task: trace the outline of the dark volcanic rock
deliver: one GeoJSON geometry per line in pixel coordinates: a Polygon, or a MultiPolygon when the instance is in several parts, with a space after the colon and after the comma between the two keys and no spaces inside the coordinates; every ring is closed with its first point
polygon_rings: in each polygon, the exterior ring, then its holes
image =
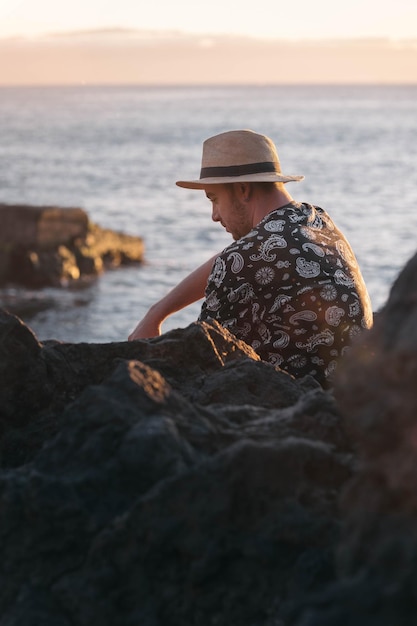
{"type": "Polygon", "coordinates": [[[299,380],[260,360],[252,350],[215,323],[194,324],[147,341],[106,344],[66,344],[52,341],[41,343],[19,319],[6,313],[0,314],[0,545],[0,626],[114,626],[415,626],[417,611],[417,324],[417,254],[402,271],[383,310],[376,315],[374,329],[364,334],[339,367],[334,390],[324,391],[311,377],[299,380]]]}
{"type": "Polygon", "coordinates": [[[417,254],[409,262],[393,286],[387,304],[376,317],[375,325],[347,359],[340,371],[335,393],[343,414],[346,426],[359,456],[359,468],[344,492],[341,504],[344,523],[336,561],[339,580],[299,608],[290,623],[303,626],[414,626],[417,622],[417,329],[417,254]]]}
{"type": "Polygon", "coordinates": [[[139,625],[144,626],[281,625],[289,607],[298,606],[310,591],[320,591],[335,578],[332,551],[339,534],[338,494],[352,476],[354,457],[331,392],[322,390],[310,377],[299,381],[260,360],[253,351],[217,324],[198,323],[147,341],[100,344],[39,343],[33,333],[18,319],[3,312],[0,318],[0,398],[1,414],[0,535],[3,556],[0,562],[0,625],[139,625]]]}

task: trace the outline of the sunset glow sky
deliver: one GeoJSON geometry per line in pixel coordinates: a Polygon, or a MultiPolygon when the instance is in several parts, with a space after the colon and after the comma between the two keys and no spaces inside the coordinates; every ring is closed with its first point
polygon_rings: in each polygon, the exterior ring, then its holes
{"type": "Polygon", "coordinates": [[[417,82],[417,0],[353,0],[343,3],[333,0],[295,0],[291,3],[281,0],[258,0],[254,4],[234,0],[212,0],[204,3],[198,0],[74,0],[66,3],[54,0],[0,0],[0,84],[12,84],[120,82],[198,82],[204,70],[207,80],[225,82],[266,81],[357,82],[417,82]],[[233,62],[233,51],[238,51],[239,59],[233,62]],[[80,40],[80,32],[88,31],[80,40]]]}
{"type": "Polygon", "coordinates": [[[332,0],[298,0],[291,3],[283,0],[259,0],[255,3],[246,3],[236,0],[212,0],[208,3],[197,0],[72,0],[68,3],[55,0],[0,0],[0,36],[33,35],[61,31],[118,27],[141,29],[174,30],[198,33],[222,33],[287,38],[379,37],[406,38],[415,38],[417,34],[417,3],[413,0],[352,0],[343,3],[332,0]]]}

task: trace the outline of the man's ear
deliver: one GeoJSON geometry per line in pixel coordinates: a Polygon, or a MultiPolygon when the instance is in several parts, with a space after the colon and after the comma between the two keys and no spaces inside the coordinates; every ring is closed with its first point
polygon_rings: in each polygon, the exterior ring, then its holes
{"type": "Polygon", "coordinates": [[[242,201],[247,201],[250,199],[252,191],[252,187],[251,183],[247,182],[242,182],[240,183],[236,183],[236,189],[238,193],[239,197],[242,201]]]}

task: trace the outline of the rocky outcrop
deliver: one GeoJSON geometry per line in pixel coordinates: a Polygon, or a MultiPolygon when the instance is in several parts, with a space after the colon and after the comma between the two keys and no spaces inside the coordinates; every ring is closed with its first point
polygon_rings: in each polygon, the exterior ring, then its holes
{"type": "Polygon", "coordinates": [[[216,324],[198,323],[151,340],[106,344],[41,343],[17,317],[3,313],[0,319],[0,402],[1,410],[0,539],[2,547],[0,566],[0,624],[106,625],[279,624],[285,607],[334,578],[332,552],[338,533],[337,494],[352,474],[352,454],[332,396],[309,377],[298,381],[273,366],[260,361],[254,351],[216,324]]]}
{"type": "Polygon", "coordinates": [[[376,317],[374,328],[362,340],[344,364],[335,387],[335,393],[345,426],[358,456],[358,468],[341,497],[342,532],[336,553],[335,566],[338,573],[337,579],[314,598],[309,597],[295,612],[291,623],[300,626],[342,626],[354,624],[358,626],[415,626],[417,618],[417,334],[417,254],[408,263],[394,284],[386,305],[376,317]]]}
{"type": "Polygon", "coordinates": [[[0,625],[55,625],[231,626],[410,626],[415,623],[417,562],[416,448],[417,296],[417,255],[399,277],[372,331],[366,332],[343,361],[333,389],[325,391],[310,377],[298,380],[268,364],[217,324],[197,323],[146,341],[99,344],[40,343],[28,327],[10,313],[0,315],[0,405],[1,409],[0,474],[0,625]]]}
{"type": "Polygon", "coordinates": [[[142,238],[112,231],[91,223],[85,211],[79,208],[42,207],[20,205],[2,205],[0,207],[0,218],[2,226],[0,233],[0,285],[11,283],[34,288],[46,286],[65,286],[74,282],[95,277],[105,269],[143,261],[144,247],[142,238]]]}

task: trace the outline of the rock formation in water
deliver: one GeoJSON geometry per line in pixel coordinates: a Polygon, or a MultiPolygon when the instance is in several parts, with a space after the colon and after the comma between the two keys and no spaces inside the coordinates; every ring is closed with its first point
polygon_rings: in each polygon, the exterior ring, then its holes
{"type": "Polygon", "coordinates": [[[64,286],[80,280],[97,276],[105,269],[143,261],[144,245],[141,238],[104,229],[90,222],[85,211],[79,208],[67,208],[1,204],[0,209],[0,286],[10,283],[33,288],[48,286],[64,286]]]}
{"type": "Polygon", "coordinates": [[[41,343],[19,319],[4,312],[0,317],[0,408],[1,412],[0,535],[1,546],[0,625],[42,626],[213,626],[403,626],[416,622],[416,471],[417,273],[417,256],[405,267],[372,331],[366,333],[346,358],[333,390],[323,391],[311,377],[298,380],[259,359],[251,349],[216,324],[198,323],[146,341],[98,344],[41,343]]]}

